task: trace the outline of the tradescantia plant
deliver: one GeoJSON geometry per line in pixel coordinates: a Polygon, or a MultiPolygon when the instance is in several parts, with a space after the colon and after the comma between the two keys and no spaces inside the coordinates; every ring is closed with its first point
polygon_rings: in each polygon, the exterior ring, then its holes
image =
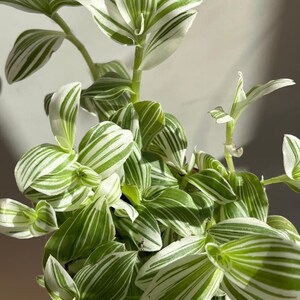
{"type": "Polygon", "coordinates": [[[226,125],[226,140],[224,150],[227,167],[209,154],[195,148],[190,161],[186,159],[187,141],[184,129],[176,117],[164,111],[158,102],[144,101],[140,95],[141,71],[150,69],[162,62],[176,50],[197,15],[195,9],[202,0],[83,0],[79,1],[33,0],[0,0],[0,2],[28,12],[44,14],[59,25],[63,31],[34,29],[25,31],[18,37],[8,58],[5,71],[9,84],[24,79],[43,66],[66,39],[75,45],[89,66],[93,81],[91,85],[83,88],[79,82],[67,84],[45,97],[45,108],[56,143],[38,145],[24,154],[15,167],[15,175],[18,188],[31,203],[30,207],[8,198],[0,199],[0,233],[20,239],[30,238],[52,233],[45,246],[42,275],[37,278],[38,284],[46,288],[51,298],[56,300],[137,299],[300,299],[300,236],[291,222],[282,216],[268,214],[268,200],[265,185],[281,182],[287,184],[296,192],[300,192],[300,140],[293,135],[285,135],[283,144],[284,175],[264,180],[249,172],[235,170],[233,158],[241,156],[244,151],[233,144],[234,130],[241,115],[252,102],[280,88],[295,84],[291,79],[273,80],[244,92],[242,76],[240,72],[231,108],[227,114],[222,107],[217,107],[209,112],[217,122],[226,125]],[[57,12],[61,6],[79,6],[88,9],[99,28],[112,39],[122,44],[135,46],[135,58],[131,76],[119,60],[95,64],[85,48],[57,12]],[[78,145],[74,145],[77,113],[80,107],[97,116],[100,121],[86,133],[78,145]]]}

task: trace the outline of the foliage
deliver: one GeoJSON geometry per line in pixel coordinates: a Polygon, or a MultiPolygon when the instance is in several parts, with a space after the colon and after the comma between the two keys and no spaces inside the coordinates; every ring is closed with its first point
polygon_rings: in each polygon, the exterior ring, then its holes
{"type": "Polygon", "coordinates": [[[43,264],[44,275],[38,277],[38,283],[46,288],[51,298],[56,300],[133,299],[300,299],[300,237],[292,223],[283,216],[268,216],[268,198],[264,185],[281,182],[288,184],[296,192],[300,192],[300,140],[293,135],[285,135],[283,143],[283,160],[286,174],[260,181],[254,173],[235,171],[233,159],[242,155],[242,149],[234,146],[233,135],[238,119],[252,102],[280,88],[294,84],[290,79],[273,80],[244,92],[242,76],[240,72],[230,113],[219,106],[209,112],[217,122],[226,126],[226,142],[224,150],[227,167],[209,154],[195,149],[189,162],[186,158],[188,143],[184,129],[176,117],[164,112],[160,104],[153,101],[141,101],[140,83],[143,70],[151,69],[162,62],[176,50],[197,15],[195,10],[202,0],[105,0],[58,1],[54,0],[0,0],[0,2],[28,12],[43,14],[57,23],[63,31],[37,29],[24,31],[17,39],[7,59],[6,74],[9,84],[24,79],[48,62],[53,52],[67,39],[76,46],[89,66],[93,81],[89,87],[82,88],[80,83],[68,83],[45,97],[45,108],[57,145],[45,144],[34,147],[22,156],[14,170],[18,188],[33,205],[30,207],[8,198],[0,199],[0,233],[22,239],[53,233],[45,245],[43,264]],[[63,6],[76,6],[81,5],[87,9],[98,26],[108,37],[122,44],[136,47],[132,76],[120,61],[94,63],[85,48],[57,12],[63,6]],[[80,107],[97,116],[100,121],[86,133],[78,147],[74,146],[77,113],[80,107]]]}

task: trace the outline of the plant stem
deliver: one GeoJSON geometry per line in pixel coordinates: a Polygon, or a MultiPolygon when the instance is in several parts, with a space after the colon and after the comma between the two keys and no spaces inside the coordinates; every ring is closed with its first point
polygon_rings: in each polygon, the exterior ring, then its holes
{"type": "Polygon", "coordinates": [[[132,82],[132,87],[133,93],[131,97],[131,102],[134,103],[138,102],[140,99],[140,88],[141,82],[142,70],[140,69],[139,68],[142,62],[144,49],[145,38],[144,37],[136,47],[135,52],[135,56],[133,69],[132,82]]]}
{"type": "Polygon", "coordinates": [[[230,172],[235,172],[235,169],[231,153],[227,147],[233,144],[233,137],[234,125],[233,121],[231,121],[227,123],[226,128],[226,140],[224,150],[224,154],[227,165],[230,172]]]}
{"type": "Polygon", "coordinates": [[[97,70],[95,65],[84,45],[78,39],[72,32],[70,28],[66,22],[62,19],[58,13],[54,13],[51,17],[51,19],[59,25],[65,33],[66,35],[66,39],[68,39],[79,51],[82,55],[88,66],[90,70],[93,80],[97,80],[97,70]]]}
{"type": "Polygon", "coordinates": [[[266,180],[262,180],[261,183],[265,186],[272,184],[278,183],[282,183],[288,181],[289,178],[288,177],[285,173],[284,175],[282,175],[274,177],[271,178],[266,180]]]}

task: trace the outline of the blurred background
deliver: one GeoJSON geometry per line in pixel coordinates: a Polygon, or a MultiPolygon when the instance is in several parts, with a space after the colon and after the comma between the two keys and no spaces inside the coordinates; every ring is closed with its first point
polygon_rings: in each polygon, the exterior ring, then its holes
{"type": "MultiPolygon", "coordinates": [[[[195,146],[222,159],[225,127],[221,125],[217,125],[207,112],[218,105],[222,105],[225,110],[229,110],[238,77],[238,71],[243,71],[246,91],[256,84],[279,78],[291,78],[300,83],[300,21],[298,14],[300,7],[300,1],[262,0],[206,0],[198,9],[198,16],[182,45],[177,52],[160,66],[143,74],[142,95],[143,99],[160,101],[165,111],[175,114],[185,126],[189,140],[190,152],[195,146]]],[[[48,121],[43,109],[43,99],[46,94],[69,82],[80,81],[86,88],[91,82],[87,68],[79,53],[69,42],[65,41],[46,66],[25,80],[11,85],[7,84],[4,73],[5,61],[18,35],[24,30],[36,28],[58,30],[57,26],[41,15],[22,12],[7,6],[0,5],[0,76],[2,80],[2,91],[0,97],[0,198],[7,197],[27,203],[25,198],[18,192],[14,179],[14,167],[19,157],[30,148],[44,142],[54,142],[48,121]]],[[[300,86],[296,85],[278,91],[262,99],[253,105],[241,118],[237,127],[235,138],[236,145],[245,147],[243,157],[234,161],[238,169],[246,169],[258,175],[267,178],[283,174],[283,167],[281,147],[284,133],[289,133],[300,137],[300,86]]],[[[0,283],[1,299],[16,300],[39,300],[48,299],[46,292],[35,284],[35,276],[42,273],[41,268],[42,249],[47,239],[43,238],[22,241],[0,236],[0,283]]],[[[115,59],[120,59],[130,68],[132,63],[133,49],[116,44],[103,35],[93,22],[88,12],[82,8],[67,8],[59,11],[88,49],[96,62],[104,62],[115,59]]],[[[275,185],[267,188],[270,202],[270,213],[283,215],[291,220],[300,230],[300,195],[294,194],[284,185],[275,185]]],[[[87,129],[98,120],[84,112],[80,112],[77,137],[78,142],[87,129]]]]}

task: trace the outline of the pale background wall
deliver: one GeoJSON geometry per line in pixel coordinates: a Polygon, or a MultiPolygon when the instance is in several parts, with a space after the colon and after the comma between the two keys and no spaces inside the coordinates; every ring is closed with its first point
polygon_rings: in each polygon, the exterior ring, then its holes
{"type": "MultiPolygon", "coordinates": [[[[199,13],[194,24],[179,50],[170,58],[157,68],[144,74],[143,79],[142,94],[144,99],[160,101],[165,110],[176,115],[186,127],[191,149],[196,146],[221,158],[224,138],[224,127],[215,124],[206,112],[218,105],[229,108],[237,79],[237,71],[243,71],[246,89],[257,83],[263,83],[271,79],[286,77],[300,82],[300,41],[300,21],[296,13],[300,8],[300,1],[284,0],[206,0],[199,9],[199,13]]],[[[0,6],[0,76],[3,80],[0,101],[0,197],[8,197],[24,201],[23,197],[18,193],[14,182],[13,169],[18,157],[28,149],[40,143],[53,141],[48,122],[43,112],[43,96],[66,83],[74,81],[81,81],[85,87],[90,83],[87,68],[77,51],[66,41],[45,67],[26,80],[9,86],[4,79],[4,67],[6,58],[16,38],[23,30],[34,28],[57,29],[56,25],[52,23],[43,16],[21,12],[6,6],[0,6]]],[[[299,119],[300,113],[299,94],[299,85],[281,90],[257,103],[241,118],[235,139],[238,145],[245,146],[245,155],[236,162],[239,168],[245,168],[259,175],[264,174],[266,178],[283,173],[281,149],[283,134],[288,133],[300,136],[299,119]]],[[[41,273],[42,248],[47,238],[24,241],[20,241],[0,236],[0,287],[1,299],[15,299],[34,300],[49,299],[44,291],[35,284],[33,277],[41,273]]],[[[111,41],[102,34],[93,23],[88,13],[82,8],[71,8],[60,11],[81,39],[86,44],[96,62],[103,62],[118,58],[130,67],[132,59],[132,49],[121,46],[111,41]]],[[[300,229],[300,221],[298,217],[300,206],[300,196],[292,194],[285,186],[278,185],[269,189],[271,212],[282,214],[292,219],[300,229]]],[[[81,112],[78,124],[83,129],[77,134],[81,136],[96,120],[81,112]]]]}

